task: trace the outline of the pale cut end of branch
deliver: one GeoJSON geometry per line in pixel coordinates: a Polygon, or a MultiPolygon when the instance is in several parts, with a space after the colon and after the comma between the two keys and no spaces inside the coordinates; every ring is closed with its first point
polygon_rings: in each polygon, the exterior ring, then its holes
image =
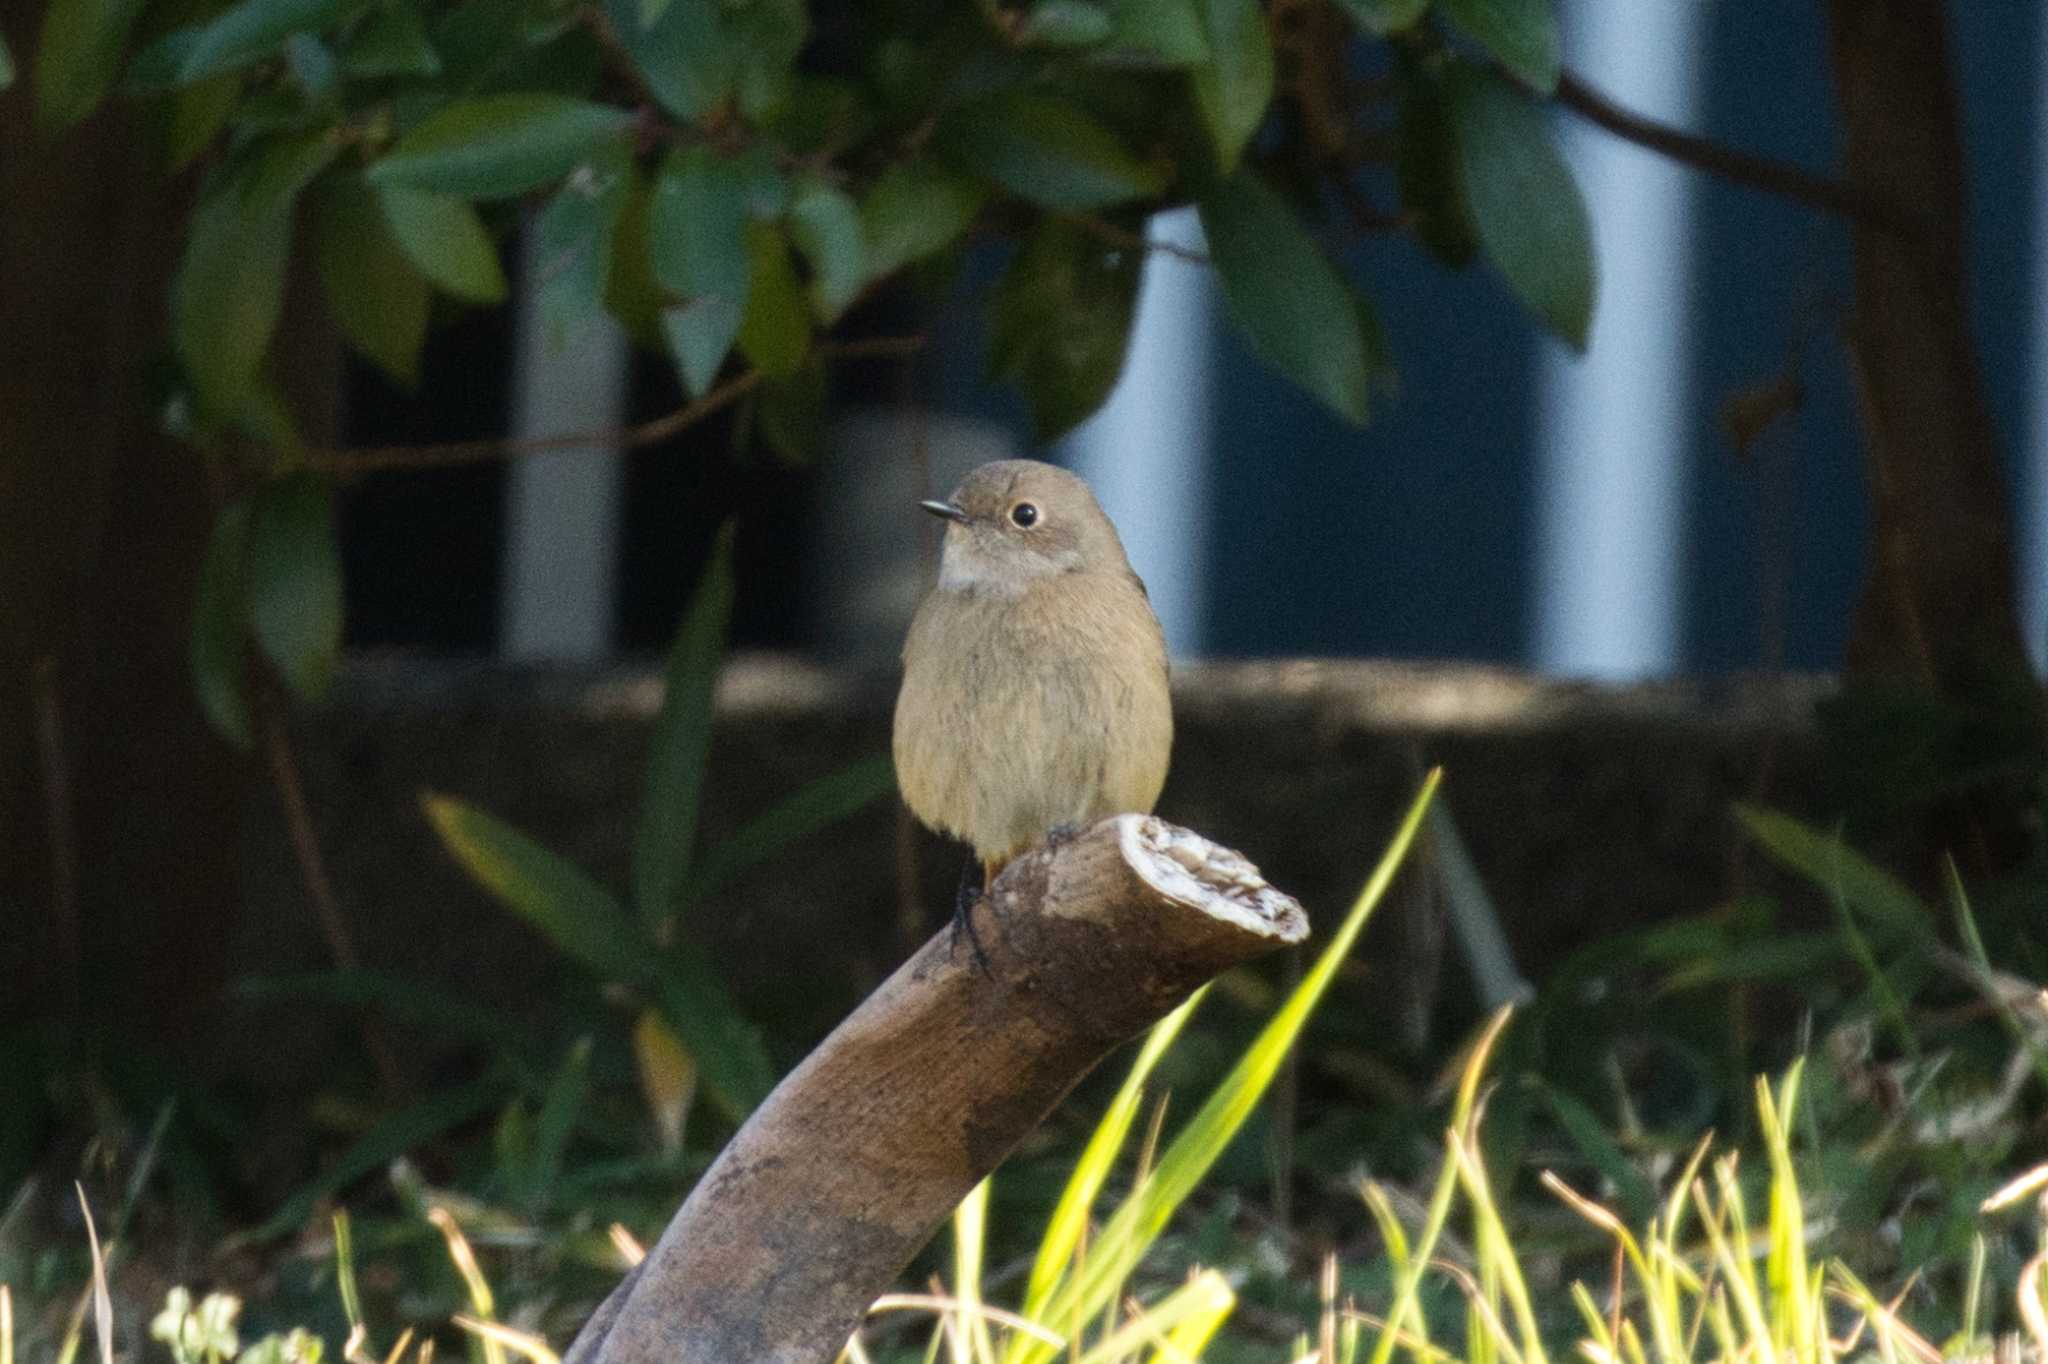
{"type": "Polygon", "coordinates": [[[1268,883],[1249,859],[1194,832],[1151,816],[1119,815],[1119,845],[1126,860],[1144,881],[1166,898],[1259,937],[1273,938],[1280,946],[1298,943],[1307,938],[1310,924],[1300,903],[1268,883]]]}

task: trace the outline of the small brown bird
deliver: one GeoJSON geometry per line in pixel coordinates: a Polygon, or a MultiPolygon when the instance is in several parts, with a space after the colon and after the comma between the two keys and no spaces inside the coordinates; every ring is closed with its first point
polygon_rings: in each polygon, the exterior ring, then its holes
{"type": "Polygon", "coordinates": [[[894,717],[893,755],[902,796],[921,823],[968,843],[975,858],[964,871],[955,922],[972,936],[971,903],[1009,860],[1044,838],[1111,813],[1151,811],[1167,774],[1173,731],[1164,636],[1113,525],[1081,479],[1054,465],[1009,459],[974,469],[947,500],[919,504],[947,521],[938,580],[915,614],[903,651],[904,677],[894,717]]]}

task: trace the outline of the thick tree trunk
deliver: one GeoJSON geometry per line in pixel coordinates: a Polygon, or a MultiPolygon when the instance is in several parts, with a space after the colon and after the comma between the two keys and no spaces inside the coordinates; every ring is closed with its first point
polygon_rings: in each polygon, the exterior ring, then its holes
{"type": "MultiPolygon", "coordinates": [[[[2018,771],[2035,765],[2042,741],[2042,700],[2025,653],[2015,602],[2015,564],[2009,494],[1968,318],[1964,156],[1943,0],[1827,0],[1845,176],[1853,185],[1896,207],[1912,227],[1903,231],[1863,221],[1855,232],[1854,307],[1847,340],[1865,436],[1872,515],[1870,559],[1846,657],[1848,681],[1932,693],[1947,710],[1946,780],[2006,764],[2018,771]]],[[[2004,820],[1982,804],[1970,817],[1978,833],[2004,820]]]]}
{"type": "MultiPolygon", "coordinates": [[[[117,1010],[154,1040],[186,1030],[218,981],[236,900],[239,788],[230,754],[207,733],[186,683],[184,637],[191,587],[209,519],[196,460],[156,431],[144,376],[161,343],[164,292],[179,244],[184,196],[166,184],[145,136],[116,110],[54,141],[32,128],[27,90],[0,102],[0,261],[5,261],[0,346],[0,829],[0,1025],[77,1016],[83,998],[95,1014],[117,1010]]],[[[21,54],[43,6],[9,0],[0,9],[21,54]]]]}

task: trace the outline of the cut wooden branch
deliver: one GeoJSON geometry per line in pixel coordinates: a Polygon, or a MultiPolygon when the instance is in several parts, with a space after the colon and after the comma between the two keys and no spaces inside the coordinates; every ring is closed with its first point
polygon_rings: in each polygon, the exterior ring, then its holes
{"type": "Polygon", "coordinates": [[[1308,923],[1297,902],[1266,884],[1245,858],[1154,817],[1121,814],[1013,861],[974,910],[974,926],[987,966],[949,928],[930,940],[778,1086],[706,1172],[649,1255],[600,1307],[569,1350],[566,1364],[830,1364],[866,1311],[963,1198],[1104,1055],[1166,1013],[1216,972],[1307,936],[1308,923]]]}

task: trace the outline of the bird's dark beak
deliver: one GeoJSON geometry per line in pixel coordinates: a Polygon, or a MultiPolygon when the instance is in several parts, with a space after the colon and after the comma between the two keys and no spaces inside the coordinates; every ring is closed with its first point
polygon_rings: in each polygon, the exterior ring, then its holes
{"type": "Polygon", "coordinates": [[[920,508],[934,515],[963,524],[968,523],[971,519],[970,515],[958,505],[952,502],[936,500],[926,500],[919,503],[920,508]]]}

